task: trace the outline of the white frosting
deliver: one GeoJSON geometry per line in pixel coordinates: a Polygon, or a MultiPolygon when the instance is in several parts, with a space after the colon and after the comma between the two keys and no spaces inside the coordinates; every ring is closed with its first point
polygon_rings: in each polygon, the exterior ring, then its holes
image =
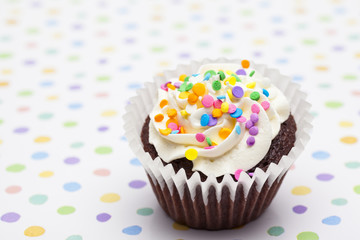
{"type": "MultiPolygon", "coordinates": [[[[166,162],[185,157],[186,150],[192,148],[197,150],[198,156],[193,162],[193,171],[200,171],[207,175],[213,174],[217,177],[229,173],[233,173],[238,169],[248,170],[255,166],[266,154],[271,144],[272,139],[278,134],[281,123],[287,119],[290,113],[290,107],[288,102],[282,92],[272,84],[269,78],[263,76],[257,72],[250,78],[249,74],[253,69],[245,69],[247,75],[237,75],[242,82],[236,82],[235,86],[240,86],[244,91],[244,96],[240,98],[233,97],[231,100],[227,93],[227,89],[232,89],[234,86],[228,83],[224,84],[230,75],[226,73],[229,70],[235,73],[238,69],[242,69],[241,65],[235,64],[222,64],[207,64],[202,66],[198,71],[199,75],[190,77],[188,83],[196,83],[200,82],[205,84],[209,95],[213,96],[214,100],[220,95],[225,95],[226,99],[222,100],[241,108],[243,112],[242,116],[249,120],[252,113],[251,108],[253,104],[259,105],[260,111],[258,114],[259,119],[255,126],[258,127],[258,133],[255,137],[255,144],[249,147],[246,141],[250,135],[248,129],[245,128],[245,123],[240,123],[228,113],[223,113],[215,126],[201,126],[200,121],[202,114],[208,114],[212,115],[213,107],[207,108],[203,107],[200,101],[196,104],[192,105],[188,103],[187,99],[180,99],[178,89],[173,90],[169,88],[168,91],[159,89],[157,102],[153,110],[150,114],[149,142],[154,145],[160,157],[166,162]],[[159,132],[159,129],[167,129],[166,123],[169,118],[166,111],[170,108],[176,109],[178,124],[184,127],[186,133],[164,135],[159,132]],[[219,79],[219,75],[214,75],[208,80],[204,80],[204,73],[209,70],[213,70],[217,72],[222,69],[226,74],[226,78],[222,83],[222,88],[218,91],[213,90],[212,86],[212,82],[219,79]],[[206,140],[202,142],[198,142],[195,137],[196,133],[202,133],[218,145],[210,149],[203,149],[209,146],[206,140]],[[219,135],[220,129],[225,127],[232,130],[228,137],[223,140],[219,135]],[[249,96],[254,90],[260,93],[259,101],[251,100],[249,96]],[[164,115],[164,119],[160,122],[154,121],[154,117],[160,113],[164,115]],[[264,101],[270,102],[270,107],[266,110],[259,104],[264,101]],[[160,106],[160,102],[164,99],[168,100],[168,105],[162,108],[160,106]],[[185,110],[190,115],[185,119],[180,113],[181,110],[185,110]],[[245,86],[251,82],[256,82],[256,86],[252,89],[245,86]],[[270,93],[268,98],[262,93],[264,88],[270,93]],[[235,126],[240,125],[241,133],[238,135],[235,126]]],[[[179,82],[179,79],[170,79],[171,83],[179,82]]]]}

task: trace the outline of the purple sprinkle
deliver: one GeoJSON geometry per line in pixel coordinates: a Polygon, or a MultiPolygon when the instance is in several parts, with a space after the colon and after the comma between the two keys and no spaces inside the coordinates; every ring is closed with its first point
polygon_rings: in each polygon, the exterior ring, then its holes
{"type": "Polygon", "coordinates": [[[102,214],[98,214],[96,217],[96,219],[100,222],[104,222],[108,221],[111,217],[111,215],[107,213],[100,213],[102,214]]]}
{"type": "Polygon", "coordinates": [[[254,145],[255,141],[255,138],[253,136],[249,136],[251,137],[248,137],[247,141],[246,141],[248,145],[249,146],[250,146],[254,145]]]}
{"type": "Polygon", "coordinates": [[[81,160],[79,158],[73,157],[68,157],[70,158],[66,158],[64,161],[65,164],[74,165],[72,164],[76,164],[81,160]]]}
{"type": "Polygon", "coordinates": [[[10,223],[18,221],[20,217],[20,215],[14,212],[9,212],[1,216],[1,221],[10,223]]]}
{"type": "Polygon", "coordinates": [[[178,88],[180,87],[182,83],[180,82],[175,82],[174,85],[177,89],[178,88]]]}
{"type": "Polygon", "coordinates": [[[15,128],[14,133],[26,133],[29,129],[25,127],[21,127],[16,129],[15,128]]]}
{"type": "Polygon", "coordinates": [[[254,126],[254,124],[251,120],[247,120],[249,121],[246,121],[245,127],[248,129],[249,129],[254,126]]]}
{"type": "Polygon", "coordinates": [[[298,205],[293,207],[293,212],[297,213],[298,214],[302,214],[306,212],[307,208],[307,207],[302,205],[298,205]]]}
{"type": "Polygon", "coordinates": [[[249,134],[253,136],[256,136],[258,133],[258,127],[254,126],[249,129],[249,134]]]}
{"type": "Polygon", "coordinates": [[[248,175],[252,177],[254,174],[255,173],[252,172],[248,173],[248,175]]]}
{"type": "Polygon", "coordinates": [[[139,189],[144,187],[146,184],[146,182],[141,180],[134,180],[130,182],[129,185],[131,188],[139,189]]]}
{"type": "Polygon", "coordinates": [[[232,94],[237,98],[241,98],[244,94],[244,93],[243,89],[239,86],[235,86],[232,90],[232,94]]]}
{"type": "Polygon", "coordinates": [[[236,74],[239,75],[246,75],[246,71],[244,69],[240,69],[236,71],[236,74]]]}
{"type": "Polygon", "coordinates": [[[217,118],[215,118],[211,115],[209,115],[209,121],[208,126],[215,126],[217,123],[217,118]]]}
{"type": "Polygon", "coordinates": [[[250,117],[251,122],[255,124],[257,122],[258,122],[259,119],[258,114],[254,113],[252,113],[250,117]]]}

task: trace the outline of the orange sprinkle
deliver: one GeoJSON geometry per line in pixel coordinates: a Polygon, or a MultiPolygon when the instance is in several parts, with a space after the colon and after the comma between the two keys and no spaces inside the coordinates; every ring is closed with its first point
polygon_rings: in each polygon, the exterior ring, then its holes
{"type": "Polygon", "coordinates": [[[185,81],[183,80],[188,76],[185,74],[183,74],[179,76],[179,80],[181,81],[185,81]]]}
{"type": "Polygon", "coordinates": [[[175,86],[169,83],[168,82],[167,87],[171,89],[171,90],[175,90],[177,88],[175,86]]]}
{"type": "Polygon", "coordinates": [[[187,99],[190,93],[188,92],[182,92],[179,94],[179,98],[182,99],[187,99]]]}
{"type": "Polygon", "coordinates": [[[159,103],[161,104],[159,104],[162,109],[164,106],[168,105],[168,101],[165,99],[164,99],[159,103]]]}
{"type": "Polygon", "coordinates": [[[196,94],[192,93],[190,93],[188,97],[188,103],[192,105],[193,105],[197,102],[198,98],[198,96],[196,94]]]}
{"type": "Polygon", "coordinates": [[[172,131],[172,129],[171,128],[167,128],[165,129],[159,129],[159,130],[161,134],[166,136],[170,134],[172,131]]]}
{"type": "Polygon", "coordinates": [[[202,83],[195,83],[197,84],[193,85],[192,91],[198,96],[203,96],[205,92],[205,85],[202,83]]]}
{"type": "Polygon", "coordinates": [[[154,118],[154,119],[156,122],[160,122],[164,119],[164,115],[162,114],[157,114],[154,118]]]}
{"type": "Polygon", "coordinates": [[[242,67],[245,68],[249,68],[250,64],[251,63],[247,60],[242,60],[241,63],[242,67]]]}
{"type": "Polygon", "coordinates": [[[178,120],[174,118],[171,118],[167,120],[166,125],[167,127],[170,123],[174,123],[178,125],[178,120]]]}
{"type": "Polygon", "coordinates": [[[185,133],[185,130],[183,126],[181,126],[180,129],[180,133],[185,133]]]}
{"type": "Polygon", "coordinates": [[[225,139],[230,135],[231,131],[229,128],[221,128],[219,132],[219,136],[224,139],[225,139]]]}
{"type": "Polygon", "coordinates": [[[221,109],[214,109],[212,112],[213,117],[217,118],[222,116],[223,112],[222,113],[221,109]]]}
{"type": "Polygon", "coordinates": [[[171,118],[173,118],[177,116],[177,112],[176,109],[168,109],[167,111],[167,115],[171,118]]]}
{"type": "Polygon", "coordinates": [[[218,144],[216,142],[212,141],[212,146],[217,146],[218,144]]]}

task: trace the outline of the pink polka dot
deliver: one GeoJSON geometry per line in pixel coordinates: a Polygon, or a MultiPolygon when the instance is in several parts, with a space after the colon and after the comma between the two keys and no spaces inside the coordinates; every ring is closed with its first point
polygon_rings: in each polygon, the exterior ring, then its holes
{"type": "Polygon", "coordinates": [[[98,94],[97,92],[95,96],[98,98],[103,98],[108,97],[108,93],[104,92],[99,92],[98,94]]]}
{"type": "Polygon", "coordinates": [[[98,176],[109,176],[111,172],[109,171],[111,170],[105,169],[96,169],[93,173],[98,176]]]}
{"type": "Polygon", "coordinates": [[[5,192],[9,194],[15,194],[21,191],[23,189],[19,186],[15,185],[11,186],[10,186],[5,189],[5,192]]]}
{"type": "Polygon", "coordinates": [[[27,106],[23,106],[18,108],[18,112],[25,112],[29,111],[30,108],[27,106]]]}

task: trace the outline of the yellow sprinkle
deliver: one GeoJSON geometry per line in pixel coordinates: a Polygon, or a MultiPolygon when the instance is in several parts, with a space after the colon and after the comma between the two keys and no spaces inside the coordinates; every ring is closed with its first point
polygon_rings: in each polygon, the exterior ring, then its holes
{"type": "Polygon", "coordinates": [[[256,84],[256,82],[251,82],[247,84],[246,83],[246,87],[251,89],[255,88],[256,84]]]}
{"type": "Polygon", "coordinates": [[[191,161],[196,159],[198,155],[198,153],[196,149],[191,148],[187,150],[186,149],[185,156],[188,160],[192,160],[191,161]]]}
{"type": "Polygon", "coordinates": [[[168,82],[167,87],[171,89],[171,90],[175,90],[177,88],[175,86],[169,83],[168,82]]]}
{"type": "Polygon", "coordinates": [[[218,144],[216,142],[212,141],[212,146],[217,146],[218,144]]]}
{"type": "Polygon", "coordinates": [[[230,135],[231,131],[229,128],[221,128],[218,134],[219,134],[219,136],[223,139],[225,139],[230,135]]]}
{"type": "Polygon", "coordinates": [[[232,90],[231,89],[227,89],[227,93],[230,99],[234,99],[233,98],[232,90]]]}
{"type": "Polygon", "coordinates": [[[234,76],[230,76],[228,79],[229,83],[234,86],[236,83],[236,78],[234,76]]]}
{"type": "Polygon", "coordinates": [[[221,105],[221,110],[223,113],[227,113],[229,108],[229,104],[227,102],[223,102],[221,105]]]}
{"type": "Polygon", "coordinates": [[[170,134],[172,131],[172,129],[171,128],[167,128],[165,129],[159,129],[159,131],[162,135],[166,136],[170,134]]]}
{"type": "Polygon", "coordinates": [[[228,75],[234,74],[235,73],[229,70],[227,70],[226,73],[228,75]]]}
{"type": "Polygon", "coordinates": [[[251,92],[249,91],[247,91],[245,92],[243,97],[249,97],[251,92]]]}
{"type": "Polygon", "coordinates": [[[307,194],[311,193],[311,189],[309,187],[303,186],[297,186],[293,188],[291,192],[294,195],[307,195],[307,194]]]}
{"type": "Polygon", "coordinates": [[[180,133],[185,133],[185,130],[183,126],[181,126],[180,129],[180,133]]]}
{"type": "Polygon", "coordinates": [[[180,112],[182,116],[186,119],[189,115],[189,113],[185,110],[181,110],[180,112]]]}
{"type": "Polygon", "coordinates": [[[190,93],[188,92],[182,92],[179,94],[179,98],[182,99],[187,99],[190,93]]]}
{"type": "Polygon", "coordinates": [[[185,81],[183,80],[188,76],[185,74],[183,74],[179,76],[179,80],[181,81],[185,81]]]}

